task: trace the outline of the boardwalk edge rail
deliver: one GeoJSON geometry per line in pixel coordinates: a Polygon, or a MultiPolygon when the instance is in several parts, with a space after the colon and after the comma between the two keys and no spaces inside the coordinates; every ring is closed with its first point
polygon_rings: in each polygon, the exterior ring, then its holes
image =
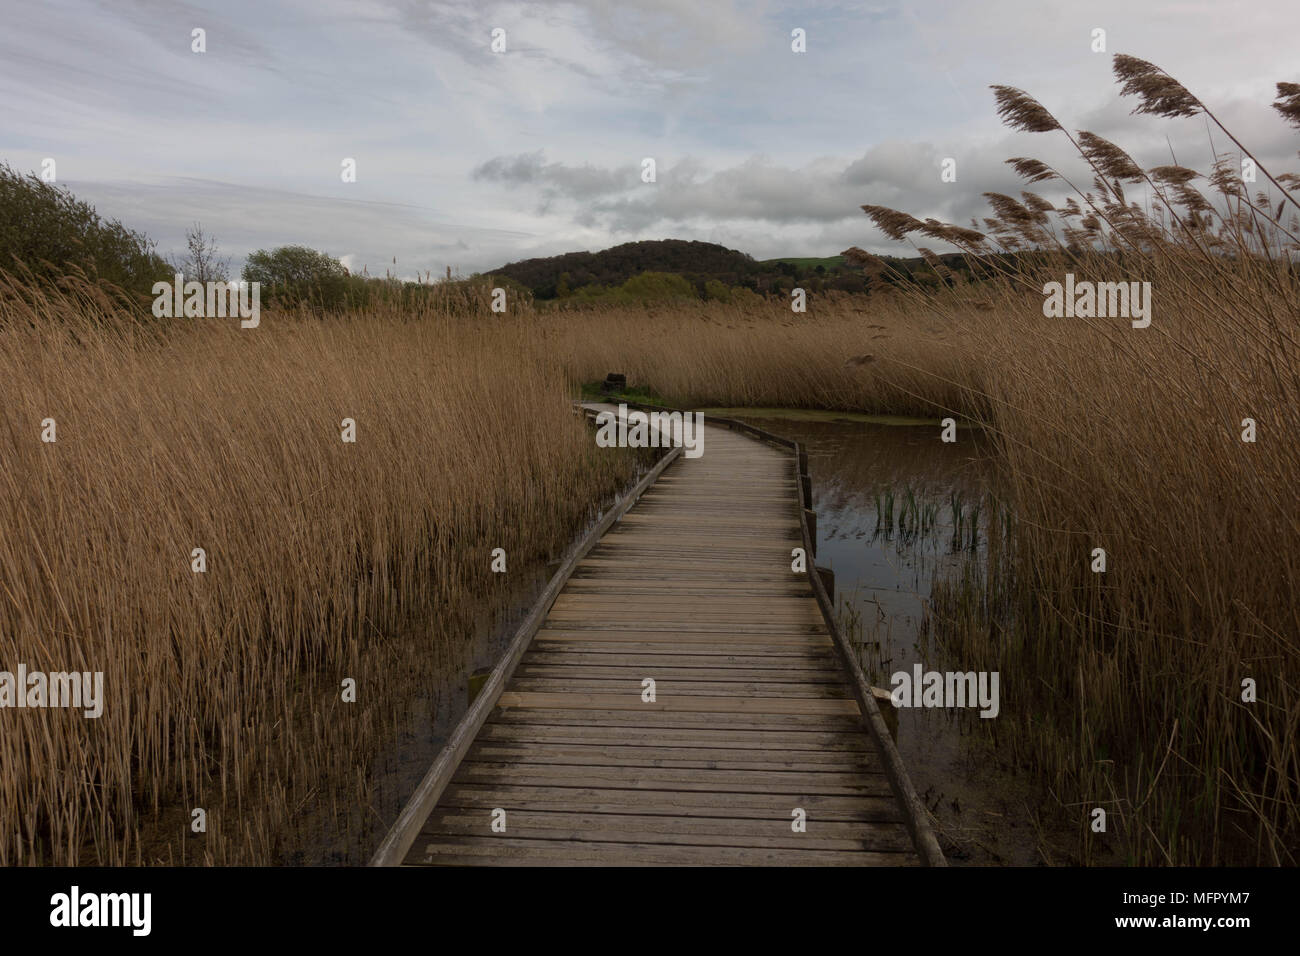
{"type": "Polygon", "coordinates": [[[450,735],[442,750],[367,865],[376,867],[401,865],[492,710],[526,650],[577,565],[604,535],[639,499],[667,467],[683,453],[679,445],[671,449],[640,479],[630,492],[620,498],[580,540],[573,545],[517,630],[507,649],[471,705],[450,735]]]}
{"type": "MultiPolygon", "coordinates": [[[[948,866],[930,822],[929,813],[915,790],[872,691],[852,647],[837,625],[833,604],[818,573],[810,565],[808,576],[825,623],[831,633],[838,655],[851,678],[854,693],[865,724],[880,752],[891,787],[904,813],[905,825],[924,866],[948,866]]],[[[813,513],[807,458],[799,443],[735,419],[707,416],[708,423],[723,426],[793,452],[800,501],[799,518],[805,553],[810,562],[815,554],[815,541],[807,517],[813,513]]],[[[645,412],[687,411],[620,400],[621,403],[645,412]]]]}

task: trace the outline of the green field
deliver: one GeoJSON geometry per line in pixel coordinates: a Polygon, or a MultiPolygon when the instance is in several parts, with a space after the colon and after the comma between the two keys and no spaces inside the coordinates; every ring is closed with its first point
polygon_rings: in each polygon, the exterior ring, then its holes
{"type": "Polygon", "coordinates": [[[818,265],[822,265],[828,270],[843,267],[845,260],[843,255],[838,255],[827,257],[786,257],[761,260],[759,265],[774,265],[783,262],[810,269],[815,269],[818,265]]]}

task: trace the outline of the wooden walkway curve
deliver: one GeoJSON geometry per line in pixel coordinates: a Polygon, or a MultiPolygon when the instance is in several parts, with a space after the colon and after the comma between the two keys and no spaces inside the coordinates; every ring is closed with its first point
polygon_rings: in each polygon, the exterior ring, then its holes
{"type": "Polygon", "coordinates": [[[808,554],[809,573],[791,572],[792,550],[815,544],[808,527],[798,450],[757,440],[736,428],[706,425],[702,456],[692,459],[674,449],[633,494],[562,568],[538,607],[372,862],[441,865],[906,865],[944,863],[869,690],[823,612],[827,600],[808,554]],[[645,679],[654,680],[654,702],[645,701],[645,679]]]}

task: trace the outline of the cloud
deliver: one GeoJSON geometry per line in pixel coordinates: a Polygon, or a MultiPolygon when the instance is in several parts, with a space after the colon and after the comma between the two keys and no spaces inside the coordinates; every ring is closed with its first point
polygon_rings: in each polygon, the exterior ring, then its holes
{"type": "Polygon", "coordinates": [[[1015,175],[984,155],[967,158],[968,167],[961,170],[966,189],[958,190],[940,181],[941,156],[931,143],[886,142],[852,158],[823,157],[795,167],[759,155],[711,171],[692,158],[658,170],[656,183],[642,183],[635,168],[573,167],[561,162],[546,162],[541,152],[496,157],[478,166],[475,177],[521,189],[531,189],[546,197],[551,216],[570,215],[576,224],[628,235],[656,228],[700,229],[711,223],[760,226],[823,225],[862,221],[861,204],[902,204],[920,216],[971,215],[978,207],[955,197],[969,198],[971,180],[982,190],[1015,188],[1015,175]],[[569,201],[562,206],[553,201],[559,198],[569,201]]]}
{"type": "Polygon", "coordinates": [[[546,163],[543,149],[535,152],[491,159],[475,168],[472,175],[475,180],[500,183],[510,186],[530,185],[539,187],[546,197],[565,197],[582,200],[618,192],[638,179],[638,166],[631,165],[617,169],[601,169],[588,163],[580,166],[568,166],[562,163],[546,163]]]}
{"type": "Polygon", "coordinates": [[[986,213],[985,190],[1016,195],[1021,187],[1003,159],[1031,155],[1062,166],[1086,190],[1092,181],[1063,137],[1009,133],[997,123],[989,83],[1024,87],[1074,129],[1089,129],[1126,147],[1144,164],[1178,161],[1204,169],[1229,143],[1200,122],[1133,117],[1118,96],[1107,56],[1091,52],[1091,29],[1107,28],[1109,48],[1152,59],[1205,99],[1276,173],[1296,169],[1294,133],[1268,107],[1276,80],[1300,81],[1300,49],[1285,40],[1300,31],[1300,8],[1291,0],[1256,0],[1250,17],[1234,16],[1209,0],[1097,0],[1083,7],[1051,7],[1036,0],[876,0],[872,3],[729,0],[629,4],[622,0],[221,0],[51,0],[27,6],[0,31],[0,96],[5,102],[0,158],[28,170],[56,157],[61,180],[175,254],[191,221],[203,221],[238,255],[292,240],[373,266],[486,269],[512,259],[645,238],[706,238],[759,254],[829,254],[851,244],[893,252],[858,209],[869,202],[961,224],[986,213]],[[342,158],[357,158],[358,182],[339,183],[342,158]],[[208,53],[190,53],[190,30],[207,29],[208,53]],[[957,183],[939,181],[942,158],[957,160],[957,183]],[[642,158],[656,158],[658,182],[641,183],[642,158]],[[488,49],[494,27],[507,30],[507,53],[488,49]],[[794,27],[807,31],[807,53],[789,49],[794,27]]]}
{"type": "MultiPolygon", "coordinates": [[[[917,217],[966,225],[990,215],[986,192],[1018,196],[1027,188],[1006,160],[1023,155],[1043,159],[1083,190],[1093,189],[1093,172],[1063,134],[1027,134],[1004,131],[995,139],[946,151],[929,142],[885,141],[854,157],[821,157],[795,167],[758,154],[712,170],[691,156],[659,170],[656,183],[642,183],[635,166],[608,168],[546,160],[544,151],[494,157],[475,168],[475,178],[540,196],[539,211],[554,219],[568,215],[572,224],[622,238],[651,231],[697,239],[706,231],[748,238],[747,250],[773,226],[789,237],[791,227],[805,227],[798,234],[836,245],[842,239],[883,252],[900,250],[864,221],[862,204],[892,206],[917,217]],[[956,181],[945,182],[940,173],[945,159],[955,163],[956,181]]],[[[1131,114],[1131,104],[1115,101],[1086,113],[1074,124],[1064,115],[1061,122],[1114,139],[1147,168],[1176,160],[1208,172],[1215,157],[1231,146],[1224,137],[1207,133],[1203,120],[1168,120],[1131,114]]],[[[1287,169],[1294,135],[1270,117],[1267,105],[1238,101],[1229,108],[1246,129],[1255,129],[1256,156],[1272,169],[1287,169]]],[[[1074,192],[1062,181],[1034,185],[1031,190],[1058,204],[1074,192]]],[[[1144,199],[1142,188],[1129,187],[1130,196],[1144,199]]]]}

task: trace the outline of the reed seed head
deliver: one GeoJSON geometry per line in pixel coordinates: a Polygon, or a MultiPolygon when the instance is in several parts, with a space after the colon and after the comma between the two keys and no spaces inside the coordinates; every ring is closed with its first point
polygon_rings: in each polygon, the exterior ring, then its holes
{"type": "Polygon", "coordinates": [[[1277,87],[1277,93],[1278,99],[1271,105],[1292,125],[1300,129],[1300,83],[1278,82],[1277,87]]]}
{"type": "Polygon", "coordinates": [[[1145,178],[1142,170],[1134,160],[1120,147],[1106,139],[1088,131],[1079,131],[1079,141],[1081,150],[1087,159],[1111,179],[1130,182],[1140,182],[1145,178]]]}
{"type": "Polygon", "coordinates": [[[1048,132],[1062,129],[1061,125],[1050,112],[1031,96],[1018,88],[1001,85],[993,85],[998,112],[1004,123],[1011,128],[1031,132],[1048,132]]]}
{"type": "Polygon", "coordinates": [[[1017,173],[1030,184],[1051,179],[1058,178],[1056,172],[1042,162],[1037,159],[1022,157],[1005,160],[1006,164],[1011,164],[1017,173]]]}
{"type": "Polygon", "coordinates": [[[1150,62],[1131,56],[1119,54],[1114,57],[1113,68],[1116,78],[1123,83],[1121,90],[1122,96],[1135,95],[1141,98],[1141,103],[1133,112],[1172,117],[1191,116],[1204,111],[1204,105],[1180,83],[1150,62]]]}

